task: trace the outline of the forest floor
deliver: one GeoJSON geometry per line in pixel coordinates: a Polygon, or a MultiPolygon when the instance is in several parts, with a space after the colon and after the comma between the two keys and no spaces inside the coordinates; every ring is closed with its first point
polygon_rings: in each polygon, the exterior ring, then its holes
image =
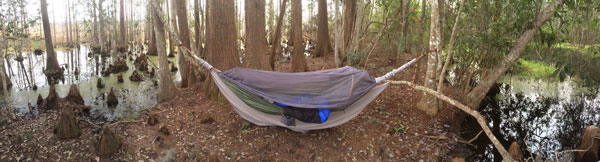
{"type": "MultiPolygon", "coordinates": [[[[261,127],[250,124],[239,116],[228,103],[221,103],[207,99],[202,91],[201,85],[179,90],[178,97],[170,101],[148,109],[141,118],[114,124],[110,127],[122,141],[123,146],[118,153],[111,155],[97,155],[95,147],[100,128],[80,119],[79,124],[82,129],[82,135],[76,139],[60,140],[52,133],[55,124],[58,120],[58,111],[49,111],[31,119],[23,119],[4,125],[0,134],[0,161],[186,161],[225,161],[229,160],[238,161],[448,161],[454,156],[455,149],[465,146],[456,140],[461,140],[459,133],[461,123],[454,119],[457,108],[442,108],[437,116],[431,117],[416,109],[416,103],[422,94],[405,86],[390,86],[358,116],[347,123],[337,127],[323,130],[317,130],[301,133],[278,127],[261,127]],[[147,124],[148,114],[156,114],[159,123],[153,126],[147,124]],[[450,139],[439,140],[442,136],[450,139]]],[[[309,71],[333,68],[333,56],[322,58],[307,58],[309,71]]],[[[391,61],[375,56],[370,61],[378,64],[369,70],[373,76],[383,75],[385,71],[380,69],[392,66],[391,61]]],[[[396,80],[412,80],[415,70],[414,66],[395,76],[396,80]]],[[[278,71],[287,71],[292,64],[277,62],[278,71]]],[[[417,83],[422,84],[422,77],[417,77],[417,83]]],[[[425,65],[425,61],[420,61],[421,67],[425,65]]],[[[418,76],[423,76],[424,71],[420,71],[418,76]]]]}

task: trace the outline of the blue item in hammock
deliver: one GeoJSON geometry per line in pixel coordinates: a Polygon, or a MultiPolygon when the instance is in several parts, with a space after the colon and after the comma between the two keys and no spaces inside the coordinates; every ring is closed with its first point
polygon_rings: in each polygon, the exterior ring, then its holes
{"type": "MultiPolygon", "coordinates": [[[[294,116],[300,120],[306,122],[318,122],[316,121],[310,119],[303,119],[302,116],[306,117],[309,116],[313,116],[311,115],[303,115],[301,114],[309,113],[313,113],[316,111],[313,109],[308,109],[298,108],[294,108],[284,104],[275,102],[272,104],[274,104],[280,107],[287,108],[293,108],[294,111],[287,111],[287,113],[291,113],[293,114],[288,114],[286,115],[294,116]]],[[[320,123],[324,123],[327,121],[331,111],[330,109],[323,108],[319,108],[317,112],[320,120],[320,123]]],[[[321,102],[324,103],[324,107],[326,104],[326,102],[321,102]]]]}

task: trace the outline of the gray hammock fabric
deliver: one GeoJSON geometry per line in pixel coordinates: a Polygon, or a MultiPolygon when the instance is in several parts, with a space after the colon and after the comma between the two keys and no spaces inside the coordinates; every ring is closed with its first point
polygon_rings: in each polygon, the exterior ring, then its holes
{"type": "Polygon", "coordinates": [[[370,76],[366,70],[359,70],[349,66],[345,67],[319,71],[295,73],[289,73],[240,68],[234,68],[220,73],[221,75],[240,87],[271,102],[275,102],[298,108],[313,108],[344,109],[368,92],[376,83],[374,78],[370,76]]]}
{"type": "Polygon", "coordinates": [[[239,115],[246,120],[254,124],[261,126],[278,126],[287,128],[294,131],[303,132],[311,130],[324,129],[338,126],[347,122],[355,117],[389,85],[389,82],[383,82],[414,63],[424,55],[412,60],[398,68],[393,70],[385,75],[374,79],[365,71],[355,69],[351,67],[346,67],[322,71],[302,73],[285,73],[269,72],[237,68],[224,72],[220,71],[198,56],[192,55],[199,63],[211,72],[211,77],[221,92],[228,100],[239,115]],[[281,122],[282,116],[266,113],[252,107],[247,104],[230,89],[220,76],[225,77],[234,84],[273,102],[278,102],[294,106],[306,108],[327,108],[339,110],[340,111],[332,111],[328,120],[324,123],[319,124],[297,121],[295,126],[288,126],[281,122]]]}
{"type": "Polygon", "coordinates": [[[279,120],[283,117],[280,115],[273,115],[262,112],[249,106],[240,99],[221,79],[216,71],[211,70],[211,76],[223,95],[224,95],[231,104],[236,112],[243,118],[252,123],[261,126],[278,126],[287,128],[299,132],[305,132],[309,130],[325,129],[338,126],[349,121],[355,117],[390,84],[386,83],[376,86],[368,91],[361,97],[353,103],[348,106],[342,111],[332,111],[327,122],[319,124],[311,123],[305,123],[297,120],[295,126],[287,126],[279,120]]]}

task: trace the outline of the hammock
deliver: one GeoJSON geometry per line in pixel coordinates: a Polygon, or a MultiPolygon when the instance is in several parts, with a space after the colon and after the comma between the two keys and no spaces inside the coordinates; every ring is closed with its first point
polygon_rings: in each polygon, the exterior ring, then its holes
{"type": "Polygon", "coordinates": [[[212,78],[221,92],[231,104],[236,112],[244,119],[256,125],[263,126],[278,126],[287,128],[294,131],[303,132],[310,130],[324,129],[338,126],[347,122],[356,116],[389,85],[389,83],[377,84],[388,79],[400,71],[415,63],[421,56],[412,60],[407,63],[383,76],[376,78],[371,77],[365,70],[359,70],[348,66],[334,69],[310,72],[296,73],[288,73],[239,68],[235,68],[222,72],[194,54],[193,58],[210,71],[212,78]],[[308,109],[327,108],[333,110],[325,123],[307,123],[300,121],[296,121],[294,126],[288,126],[281,121],[283,109],[273,103],[279,103],[295,107],[308,109]]]}

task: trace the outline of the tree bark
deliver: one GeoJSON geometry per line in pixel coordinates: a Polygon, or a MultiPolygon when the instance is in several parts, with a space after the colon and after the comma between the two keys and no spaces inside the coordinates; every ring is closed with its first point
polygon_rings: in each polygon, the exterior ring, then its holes
{"type": "Polygon", "coordinates": [[[106,52],[104,40],[106,39],[104,27],[104,22],[103,9],[103,5],[104,0],[99,0],[98,8],[99,16],[99,33],[100,31],[99,36],[101,51],[101,53],[105,53],[106,52]]]}
{"type": "Polygon", "coordinates": [[[334,0],[335,11],[334,12],[334,23],[335,21],[334,30],[334,40],[335,38],[334,45],[334,60],[335,64],[338,68],[343,66],[341,55],[342,51],[343,52],[341,48],[342,48],[342,23],[340,17],[339,6],[340,2],[338,0],[334,0]]]}
{"type": "Polygon", "coordinates": [[[246,34],[246,52],[244,60],[245,67],[253,69],[266,70],[271,69],[270,65],[269,65],[267,56],[266,54],[267,46],[265,26],[265,0],[245,0],[245,8],[246,34]]]}
{"type": "Polygon", "coordinates": [[[275,70],[275,62],[276,56],[280,55],[280,53],[276,52],[279,50],[281,43],[281,35],[284,15],[285,15],[286,8],[286,4],[288,0],[283,0],[283,1],[280,8],[280,12],[278,17],[277,24],[275,31],[275,36],[273,37],[272,44],[272,48],[270,52],[271,54],[268,56],[270,57],[269,61],[270,67],[273,69],[271,70],[275,70]]]}
{"type": "MultiPolygon", "coordinates": [[[[173,7],[173,4],[169,5],[169,1],[166,2],[167,8],[166,6],[167,10],[167,25],[168,25],[173,22],[175,22],[173,18],[172,19],[172,14],[170,12],[170,8],[169,6],[173,7]]],[[[174,53],[174,43],[175,43],[172,37],[172,33],[168,33],[169,43],[169,48],[168,53],[169,51],[169,55],[173,55],[174,53]]],[[[176,30],[172,28],[170,28],[173,30],[176,30]]],[[[172,1],[173,3],[173,0],[172,1]]]]}
{"type": "Polygon", "coordinates": [[[347,49],[347,48],[350,44],[352,39],[352,34],[354,30],[354,24],[356,20],[357,15],[356,14],[357,1],[355,0],[349,0],[344,2],[344,6],[343,11],[344,16],[343,19],[344,19],[343,26],[343,36],[344,40],[342,48],[347,49]]]}
{"type": "MultiPolygon", "coordinates": [[[[404,47],[404,52],[410,53],[410,48],[411,46],[409,45],[407,37],[409,33],[409,26],[410,22],[409,15],[411,11],[410,8],[412,0],[407,0],[405,8],[403,14],[403,36],[404,40],[402,40],[405,48],[404,47]]],[[[417,2],[418,4],[418,1],[417,2]]]]}
{"type": "Polygon", "coordinates": [[[91,41],[92,42],[92,46],[98,46],[98,29],[97,16],[96,12],[97,8],[95,1],[96,0],[92,0],[92,7],[93,5],[92,12],[92,16],[93,20],[92,27],[93,29],[91,41]]]}
{"type": "MultiPolygon", "coordinates": [[[[150,55],[155,56],[157,55],[157,51],[156,38],[155,32],[152,32],[150,31],[152,30],[148,31],[152,33],[150,33],[151,36],[150,41],[148,47],[147,54],[150,55]]],[[[151,29],[155,28],[153,23],[150,23],[151,29]]]]}
{"type": "Polygon", "coordinates": [[[292,0],[292,23],[293,41],[292,64],[292,72],[305,72],[308,70],[306,60],[305,60],[303,40],[302,31],[302,9],[301,0],[292,0]]]}
{"type": "Polygon", "coordinates": [[[127,41],[126,36],[127,36],[125,27],[125,23],[124,6],[124,0],[120,0],[120,37],[120,46],[123,46],[127,44],[127,41]]]}
{"type": "Polygon", "coordinates": [[[459,20],[462,10],[463,5],[465,0],[460,0],[459,8],[456,16],[454,25],[452,31],[449,43],[448,44],[447,54],[445,62],[440,72],[440,76],[438,79],[437,91],[441,93],[443,85],[443,81],[445,78],[445,72],[450,62],[452,55],[453,46],[457,28],[459,20]]]}
{"type": "Polygon", "coordinates": [[[65,33],[67,37],[67,45],[70,45],[72,43],[71,32],[70,14],[70,10],[71,10],[70,6],[70,2],[71,1],[67,0],[65,16],[65,23],[66,33],[65,33]]]}
{"type": "Polygon", "coordinates": [[[195,27],[194,26],[195,33],[195,37],[196,43],[195,41],[195,46],[197,50],[196,52],[199,53],[202,51],[201,40],[200,23],[200,11],[199,0],[194,0],[194,11],[195,27]]]}
{"type": "MultiPolygon", "coordinates": [[[[441,28],[439,20],[439,6],[437,0],[433,0],[431,3],[431,16],[430,43],[428,57],[427,68],[424,86],[431,89],[435,89],[436,85],[435,80],[436,75],[437,75],[436,71],[437,55],[439,54],[441,41],[441,28]]],[[[423,94],[423,96],[418,103],[417,106],[419,109],[425,111],[429,115],[433,116],[437,114],[438,108],[437,100],[434,96],[423,94]]]]}
{"type": "Polygon", "coordinates": [[[536,17],[532,24],[533,26],[521,34],[518,40],[507,56],[498,64],[493,68],[493,71],[481,80],[480,84],[475,87],[472,91],[468,93],[466,97],[467,105],[472,108],[478,109],[481,101],[485,96],[489,90],[496,82],[512,65],[520,56],[529,42],[533,39],[539,28],[542,25],[553,16],[555,8],[561,7],[562,0],[556,0],[555,2],[545,7],[543,11],[536,17]]]}
{"type": "Polygon", "coordinates": [[[12,119],[16,119],[16,115],[14,113],[11,102],[10,101],[8,93],[8,87],[11,83],[9,77],[8,79],[4,64],[4,55],[2,52],[2,50],[0,50],[0,79],[3,92],[5,101],[7,105],[6,110],[7,113],[10,114],[10,115],[12,119]]]}
{"type": "Polygon", "coordinates": [[[43,23],[45,43],[47,56],[46,67],[44,72],[47,77],[49,84],[55,84],[58,79],[62,78],[62,71],[59,66],[58,63],[54,49],[52,41],[52,38],[49,24],[47,12],[47,5],[46,0],[41,0],[41,5],[42,19],[43,23]]]}
{"type": "MultiPolygon", "coordinates": [[[[54,5],[52,5],[53,9],[52,7],[53,10],[52,15],[53,13],[52,17],[53,15],[53,36],[54,34],[53,41],[55,43],[57,43],[56,38],[57,37],[56,32],[56,25],[55,10],[56,12],[54,5]]],[[[95,4],[94,2],[93,4],[95,4]]]]}
{"type": "Polygon", "coordinates": [[[330,38],[328,24],[327,4],[326,0],[318,0],[318,20],[317,44],[315,50],[314,57],[320,57],[327,56],[328,54],[332,49],[330,41],[330,38]]]}
{"type": "MultiPolygon", "coordinates": [[[[207,0],[208,14],[207,24],[208,30],[207,34],[208,38],[207,43],[208,41],[208,62],[211,62],[215,68],[222,70],[226,70],[239,65],[237,42],[236,43],[237,34],[235,26],[235,19],[234,1],[224,0],[223,1],[217,0],[207,0]]],[[[217,100],[220,93],[214,83],[209,79],[207,79],[205,87],[207,91],[207,95],[210,99],[217,100]]]]}
{"type": "MultiPolygon", "coordinates": [[[[176,13],[177,11],[177,17],[176,15],[178,25],[179,37],[178,37],[182,42],[184,47],[191,49],[190,38],[190,34],[188,26],[187,17],[187,13],[186,0],[175,0],[176,2],[174,6],[175,7],[177,8],[176,13]]],[[[183,88],[188,87],[189,83],[189,79],[190,73],[189,74],[190,69],[189,69],[185,54],[186,50],[177,50],[179,51],[178,56],[179,56],[178,60],[179,64],[181,79],[181,87],[183,88]]]]}
{"type": "Polygon", "coordinates": [[[159,5],[161,0],[153,0],[152,7],[152,12],[154,23],[154,31],[157,38],[158,49],[159,69],[160,80],[159,83],[158,102],[161,103],[173,99],[176,95],[176,88],[172,80],[167,58],[165,37],[164,28],[164,22],[161,16],[163,15],[161,11],[159,5]]]}

